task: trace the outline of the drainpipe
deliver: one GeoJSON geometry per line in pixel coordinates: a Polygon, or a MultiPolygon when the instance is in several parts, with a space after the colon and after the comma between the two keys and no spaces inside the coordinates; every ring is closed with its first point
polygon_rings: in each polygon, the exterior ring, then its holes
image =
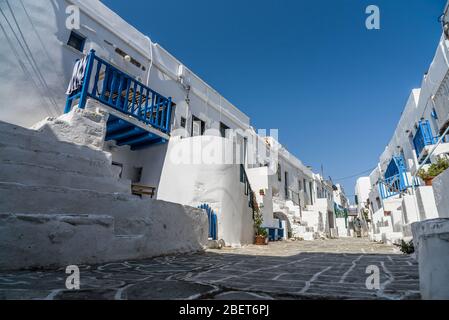
{"type": "Polygon", "coordinates": [[[147,80],[146,83],[147,87],[151,87],[149,86],[151,70],[153,65],[153,44],[151,40],[147,35],[146,37],[149,43],[150,55],[150,64],[148,68],[147,76],[147,80]]]}

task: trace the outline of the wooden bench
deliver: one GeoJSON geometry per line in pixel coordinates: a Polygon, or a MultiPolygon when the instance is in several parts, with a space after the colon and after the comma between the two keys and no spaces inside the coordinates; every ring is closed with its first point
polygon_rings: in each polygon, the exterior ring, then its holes
{"type": "Polygon", "coordinates": [[[156,187],[142,185],[136,184],[132,184],[132,194],[137,195],[138,195],[141,197],[145,196],[149,196],[152,198],[154,197],[155,193],[156,187]]]}

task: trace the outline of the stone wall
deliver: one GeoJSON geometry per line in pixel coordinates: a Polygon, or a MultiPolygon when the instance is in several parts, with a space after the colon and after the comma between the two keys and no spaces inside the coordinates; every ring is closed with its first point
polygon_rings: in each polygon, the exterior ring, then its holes
{"type": "Polygon", "coordinates": [[[448,194],[449,186],[449,169],[448,169],[434,179],[432,185],[439,217],[444,218],[449,218],[449,198],[448,194]]]}
{"type": "Polygon", "coordinates": [[[438,218],[414,223],[412,227],[415,252],[418,258],[419,266],[420,290],[423,299],[449,299],[449,233],[449,218],[438,218]]]}
{"type": "Polygon", "coordinates": [[[174,203],[130,195],[130,180],[119,178],[111,166],[111,154],[101,151],[107,115],[74,108],[70,113],[58,118],[49,118],[35,126],[35,131],[0,122],[0,269],[10,269],[61,266],[69,264],[98,263],[126,259],[137,259],[172,253],[202,250],[207,245],[208,231],[207,216],[203,210],[174,203]]]}
{"type": "MultiPolygon", "coordinates": [[[[170,203],[159,202],[157,210],[145,211],[143,205],[140,216],[135,214],[128,219],[122,218],[118,224],[116,219],[110,215],[92,214],[73,214],[59,213],[46,214],[30,213],[26,214],[6,213],[0,215],[0,269],[12,269],[67,266],[73,264],[93,264],[121,260],[146,258],[165,254],[202,251],[207,242],[207,217],[202,210],[192,208],[170,203]]],[[[121,212],[123,216],[129,212],[121,212]]],[[[93,212],[96,206],[92,205],[93,212]]]]}

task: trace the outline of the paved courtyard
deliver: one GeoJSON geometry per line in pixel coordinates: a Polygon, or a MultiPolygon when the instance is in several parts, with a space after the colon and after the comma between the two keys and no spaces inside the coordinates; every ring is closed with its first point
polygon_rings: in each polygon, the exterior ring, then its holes
{"type": "Polygon", "coordinates": [[[0,299],[419,299],[418,265],[411,257],[399,253],[397,248],[388,245],[372,243],[366,239],[345,239],[306,241],[288,241],[271,243],[267,246],[249,246],[242,248],[226,248],[219,250],[209,250],[203,253],[168,256],[136,261],[126,261],[93,266],[80,266],[80,290],[65,290],[66,269],[54,270],[0,272],[0,299]],[[376,265],[380,272],[380,289],[368,290],[365,284],[368,275],[365,269],[370,265],[376,265]]]}

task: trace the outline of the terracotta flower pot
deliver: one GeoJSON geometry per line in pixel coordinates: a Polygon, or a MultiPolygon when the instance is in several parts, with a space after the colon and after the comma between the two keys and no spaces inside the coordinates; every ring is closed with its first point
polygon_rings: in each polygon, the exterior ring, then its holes
{"type": "Polygon", "coordinates": [[[432,186],[432,182],[434,178],[429,178],[424,180],[426,186],[432,186]]]}
{"type": "Polygon", "coordinates": [[[258,245],[265,245],[267,244],[266,237],[259,235],[258,234],[255,238],[255,244],[258,245]]]}

